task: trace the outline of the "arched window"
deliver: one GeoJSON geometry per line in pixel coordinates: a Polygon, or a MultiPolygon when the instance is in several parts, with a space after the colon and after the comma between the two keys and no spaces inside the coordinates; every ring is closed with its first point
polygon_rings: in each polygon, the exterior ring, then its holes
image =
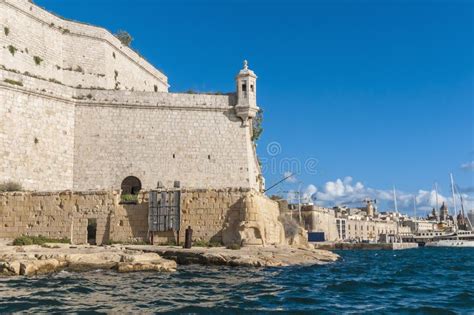
{"type": "Polygon", "coordinates": [[[122,191],[122,195],[137,195],[141,189],[142,187],[141,181],[136,177],[132,176],[130,176],[125,178],[122,182],[121,187],[122,191]]]}

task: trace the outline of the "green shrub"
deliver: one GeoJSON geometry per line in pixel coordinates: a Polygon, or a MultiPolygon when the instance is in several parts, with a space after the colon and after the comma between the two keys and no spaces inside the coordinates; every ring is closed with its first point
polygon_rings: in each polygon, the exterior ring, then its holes
{"type": "Polygon", "coordinates": [[[133,239],[135,240],[120,241],[108,240],[106,243],[106,245],[115,245],[113,244],[122,245],[146,245],[150,244],[146,241],[144,240],[139,240],[133,239]]]}
{"type": "Polygon", "coordinates": [[[176,246],[177,244],[175,240],[168,240],[168,241],[160,243],[158,244],[161,246],[176,246]]]}
{"type": "Polygon", "coordinates": [[[60,239],[53,239],[42,236],[28,236],[24,235],[22,236],[17,238],[13,241],[13,245],[17,246],[30,245],[43,245],[46,243],[70,243],[70,240],[66,238],[60,239]]]}
{"type": "Polygon", "coordinates": [[[9,79],[4,79],[4,83],[5,82],[9,84],[20,86],[23,86],[23,83],[20,81],[13,80],[9,79]]]}
{"type": "Polygon", "coordinates": [[[234,250],[240,250],[241,248],[241,246],[239,244],[235,243],[231,244],[230,244],[225,248],[229,249],[234,250]]]}
{"type": "Polygon", "coordinates": [[[122,195],[121,196],[121,201],[123,202],[127,202],[134,203],[138,202],[138,195],[128,194],[124,194],[122,195]]]}
{"type": "Polygon", "coordinates": [[[218,247],[222,246],[222,244],[218,242],[212,241],[197,240],[193,242],[193,246],[200,247],[218,247]]]}
{"type": "Polygon", "coordinates": [[[13,181],[6,181],[8,182],[0,183],[0,192],[7,192],[22,191],[23,189],[21,184],[13,181]]]}
{"type": "Polygon", "coordinates": [[[54,83],[63,85],[63,83],[53,78],[51,78],[47,81],[54,83]]]}
{"type": "Polygon", "coordinates": [[[38,56],[34,56],[33,58],[35,62],[36,65],[40,65],[43,60],[42,58],[38,56]]]}
{"type": "Polygon", "coordinates": [[[262,128],[263,120],[263,111],[264,110],[260,109],[257,114],[255,118],[252,121],[252,130],[253,132],[252,137],[252,141],[257,142],[263,132],[263,126],[262,128]]]}
{"type": "Polygon", "coordinates": [[[120,30],[115,34],[114,34],[120,41],[122,44],[128,47],[130,47],[130,45],[133,40],[132,36],[127,32],[122,30],[120,30]]]}
{"type": "Polygon", "coordinates": [[[8,36],[10,32],[9,28],[8,27],[4,27],[4,30],[5,36],[8,36]]]}
{"type": "Polygon", "coordinates": [[[15,54],[18,50],[17,48],[11,45],[9,45],[8,48],[9,51],[12,55],[13,57],[15,54]]]}

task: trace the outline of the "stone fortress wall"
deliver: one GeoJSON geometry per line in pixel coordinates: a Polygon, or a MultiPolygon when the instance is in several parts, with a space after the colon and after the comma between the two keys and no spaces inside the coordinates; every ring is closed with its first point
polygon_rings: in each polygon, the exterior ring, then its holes
{"type": "Polygon", "coordinates": [[[258,179],[260,172],[251,137],[251,127],[236,116],[235,107],[238,102],[236,94],[214,95],[168,93],[167,78],[127,47],[123,47],[117,39],[104,29],[61,19],[32,4],[26,0],[0,0],[0,182],[11,180],[21,183],[25,189],[45,191],[103,189],[120,189],[121,181],[128,176],[138,176],[144,189],[154,189],[159,180],[168,188],[178,179],[183,187],[196,188],[241,187],[259,189],[258,179]],[[43,60],[37,65],[34,59],[37,55],[43,60]],[[12,55],[10,45],[18,49],[12,55]],[[121,83],[116,90],[117,79],[121,83]]]}
{"type": "MultiPolygon", "coordinates": [[[[96,220],[97,226],[95,238],[98,244],[106,244],[110,242],[122,242],[145,241],[149,239],[148,224],[148,192],[140,193],[137,204],[120,204],[120,191],[98,191],[78,192],[65,191],[61,192],[34,192],[0,193],[0,238],[7,238],[11,239],[24,235],[36,236],[40,235],[55,239],[68,238],[75,244],[87,244],[87,228],[90,219],[96,220]]],[[[252,190],[234,188],[209,190],[201,189],[183,189],[181,195],[181,220],[180,243],[184,242],[185,227],[191,226],[193,230],[193,239],[224,244],[249,244],[260,245],[281,244],[285,242],[283,227],[278,220],[279,212],[277,203],[252,190]]],[[[176,241],[176,235],[164,232],[154,238],[156,244],[176,241]]]]}
{"type": "Polygon", "coordinates": [[[56,82],[60,82],[65,85],[76,87],[147,91],[168,91],[167,77],[132,50],[124,45],[108,31],[102,28],[81,23],[69,21],[56,16],[31,3],[27,0],[0,0],[0,65],[4,67],[56,82]]]}

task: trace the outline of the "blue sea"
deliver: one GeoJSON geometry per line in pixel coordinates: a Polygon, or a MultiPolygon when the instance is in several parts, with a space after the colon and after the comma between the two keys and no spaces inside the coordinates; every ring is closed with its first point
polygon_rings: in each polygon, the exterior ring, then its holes
{"type": "Polygon", "coordinates": [[[341,261],[323,266],[314,266],[258,269],[204,266],[179,266],[177,273],[138,273],[122,274],[101,270],[79,273],[63,271],[56,274],[34,277],[0,278],[0,312],[61,313],[67,312],[88,313],[152,313],[156,312],[181,313],[221,313],[225,314],[240,313],[271,313],[350,314],[474,314],[474,249],[459,249],[422,248],[402,251],[340,251],[341,261]]]}

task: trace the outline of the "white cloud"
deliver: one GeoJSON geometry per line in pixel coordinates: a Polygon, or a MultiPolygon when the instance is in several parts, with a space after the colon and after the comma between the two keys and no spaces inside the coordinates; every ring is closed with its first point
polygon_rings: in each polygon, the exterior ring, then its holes
{"type": "Polygon", "coordinates": [[[316,186],[311,184],[307,186],[302,195],[302,200],[304,200],[304,202],[312,202],[313,198],[313,197],[317,192],[318,190],[316,186]]]}
{"type": "MultiPolygon", "coordinates": [[[[302,195],[304,201],[314,200],[315,196],[315,203],[324,206],[331,207],[337,205],[345,205],[354,207],[363,206],[365,198],[376,199],[382,210],[391,210],[394,208],[393,193],[392,189],[378,189],[367,187],[360,181],[354,181],[352,177],[346,177],[343,179],[338,179],[326,182],[320,189],[312,184],[307,186],[302,195]]],[[[431,211],[432,207],[436,207],[436,191],[434,190],[419,190],[415,193],[409,193],[396,190],[398,208],[401,211],[412,213],[413,209],[414,198],[416,197],[416,205],[418,214],[423,215],[431,211]]],[[[462,194],[465,210],[474,209],[474,197],[464,193],[462,194]]],[[[445,201],[452,209],[452,197],[447,197],[438,192],[438,207],[445,201]]],[[[460,208],[460,198],[456,195],[456,200],[458,211],[460,208]]]]}
{"type": "Polygon", "coordinates": [[[470,161],[470,162],[465,163],[461,165],[461,169],[465,170],[466,171],[474,171],[474,161],[470,161]]]}
{"type": "Polygon", "coordinates": [[[297,175],[291,174],[293,173],[288,171],[284,173],[284,178],[289,177],[285,180],[289,183],[296,183],[298,180],[296,176],[297,175]]]}

